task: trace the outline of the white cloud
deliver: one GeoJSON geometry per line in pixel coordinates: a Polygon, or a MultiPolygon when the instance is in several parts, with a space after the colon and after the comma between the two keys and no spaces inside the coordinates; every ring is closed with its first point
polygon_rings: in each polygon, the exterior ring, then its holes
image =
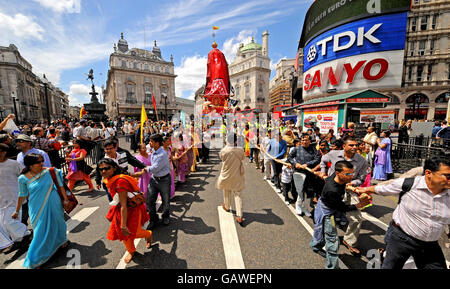
{"type": "Polygon", "coordinates": [[[256,32],[256,30],[243,30],[237,36],[227,39],[224,43],[222,48],[222,52],[223,52],[226,58],[229,65],[233,62],[240,44],[241,43],[248,44],[251,40],[252,36],[255,36],[256,32]]]}
{"type": "Polygon", "coordinates": [[[42,41],[45,30],[38,24],[34,21],[32,17],[24,15],[20,13],[16,14],[12,16],[7,15],[0,12],[0,33],[2,36],[2,38],[12,38],[16,37],[22,39],[27,39],[36,38],[42,41]],[[12,34],[15,36],[10,35],[12,34]]]}
{"type": "MultiPolygon", "coordinates": [[[[80,106],[84,104],[85,103],[89,103],[91,98],[89,94],[90,91],[91,93],[91,87],[87,85],[81,84],[73,84],[70,86],[69,97],[69,105],[72,106],[80,106]]],[[[95,91],[99,93],[98,97],[100,101],[102,95],[102,91],[101,88],[96,86],[95,89],[97,90],[95,91]]]]}
{"type": "Polygon", "coordinates": [[[190,94],[188,99],[194,100],[196,90],[200,88],[204,84],[206,80],[207,62],[207,56],[202,56],[196,55],[191,57],[183,58],[181,66],[175,68],[175,73],[178,77],[175,79],[176,97],[182,97],[184,91],[189,91],[190,94]]]}
{"type": "Polygon", "coordinates": [[[33,1],[37,2],[44,7],[52,10],[58,13],[80,13],[81,9],[81,0],[35,0],[33,1]]]}

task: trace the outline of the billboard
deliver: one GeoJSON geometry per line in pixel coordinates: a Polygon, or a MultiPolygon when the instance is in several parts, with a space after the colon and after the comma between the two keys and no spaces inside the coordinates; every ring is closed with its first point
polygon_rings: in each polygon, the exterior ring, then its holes
{"type": "Polygon", "coordinates": [[[369,18],[346,24],[328,31],[311,40],[305,48],[304,61],[303,97],[312,96],[325,93],[330,89],[335,89],[340,92],[358,89],[389,87],[401,87],[407,23],[407,13],[392,14],[369,18]]]}
{"type": "Polygon", "coordinates": [[[384,110],[368,110],[364,111],[360,111],[360,123],[394,123],[395,117],[395,111],[391,110],[388,111],[384,110]]]}
{"type": "Polygon", "coordinates": [[[355,1],[347,0],[316,0],[311,6],[306,14],[303,26],[302,33],[299,43],[299,48],[303,47],[314,37],[330,29],[341,25],[347,23],[368,17],[392,13],[403,12],[409,11],[411,7],[411,0],[359,0],[355,1]]]}
{"type": "Polygon", "coordinates": [[[332,106],[315,108],[311,108],[303,109],[303,124],[304,131],[307,127],[306,124],[311,123],[315,123],[316,127],[320,128],[320,133],[327,134],[330,128],[337,132],[338,122],[338,118],[339,112],[338,105],[335,106],[332,106]]]}

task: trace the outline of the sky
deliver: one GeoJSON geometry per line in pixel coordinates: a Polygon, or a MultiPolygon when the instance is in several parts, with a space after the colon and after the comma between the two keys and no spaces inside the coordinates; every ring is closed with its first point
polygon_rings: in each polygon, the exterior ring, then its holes
{"type": "Polygon", "coordinates": [[[20,53],[33,67],[33,72],[41,78],[44,73],[47,79],[69,96],[70,105],[78,105],[89,102],[90,81],[86,77],[91,67],[94,71],[94,82],[100,93],[100,87],[106,83],[110,55],[122,32],[130,48],[152,49],[155,39],[162,52],[163,59],[169,61],[173,54],[176,75],[175,84],[176,96],[193,99],[195,91],[206,81],[206,70],[207,54],[211,50],[213,26],[220,27],[215,31],[218,48],[225,54],[228,64],[232,63],[240,43],[249,43],[253,35],[257,43],[262,44],[262,33],[267,29],[269,33],[269,56],[271,60],[272,78],[275,74],[276,65],[282,58],[295,58],[296,51],[305,15],[313,0],[250,0],[246,1],[224,0],[172,0],[164,1],[142,0],[0,0],[0,46],[16,45],[20,53]]]}

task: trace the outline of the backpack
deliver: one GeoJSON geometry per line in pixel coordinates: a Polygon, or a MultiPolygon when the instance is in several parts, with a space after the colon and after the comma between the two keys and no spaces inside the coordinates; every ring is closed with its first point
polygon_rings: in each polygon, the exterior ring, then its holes
{"type": "Polygon", "coordinates": [[[401,201],[401,199],[406,192],[410,191],[414,183],[415,178],[405,178],[403,183],[402,186],[402,191],[400,193],[398,203],[399,205],[401,201]]]}

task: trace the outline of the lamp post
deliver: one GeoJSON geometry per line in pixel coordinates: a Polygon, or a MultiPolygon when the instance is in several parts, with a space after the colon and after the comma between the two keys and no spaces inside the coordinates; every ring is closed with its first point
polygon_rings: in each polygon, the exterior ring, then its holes
{"type": "Polygon", "coordinates": [[[165,119],[166,123],[168,121],[167,110],[167,94],[163,93],[160,95],[164,98],[165,104],[165,119]]]}
{"type": "Polygon", "coordinates": [[[294,99],[293,95],[294,89],[293,85],[294,79],[295,69],[293,65],[291,68],[291,71],[289,75],[290,84],[291,92],[291,106],[293,106],[293,97],[294,99]]]}
{"type": "Polygon", "coordinates": [[[19,116],[17,112],[16,102],[17,98],[17,97],[14,91],[12,91],[11,94],[11,96],[13,100],[14,109],[15,115],[17,122],[18,124],[19,122],[19,116]]]}
{"type": "Polygon", "coordinates": [[[47,111],[47,122],[49,126],[50,124],[50,110],[48,96],[48,80],[46,78],[45,73],[42,80],[43,84],[40,85],[43,86],[45,91],[46,107],[47,111]]]}

